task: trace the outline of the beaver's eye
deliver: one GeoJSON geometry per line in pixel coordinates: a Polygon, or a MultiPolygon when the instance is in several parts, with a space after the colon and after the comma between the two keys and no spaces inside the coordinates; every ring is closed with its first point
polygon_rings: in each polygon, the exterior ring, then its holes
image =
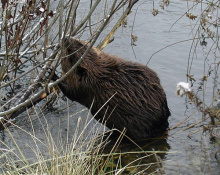
{"type": "Polygon", "coordinates": [[[77,73],[80,77],[79,81],[81,81],[84,76],[86,76],[86,69],[83,68],[79,66],[77,68],[77,73]]]}
{"type": "Polygon", "coordinates": [[[69,58],[69,63],[70,61],[71,65],[74,65],[75,64],[77,60],[76,61],[77,57],[76,59],[75,54],[71,55],[69,58]]]}

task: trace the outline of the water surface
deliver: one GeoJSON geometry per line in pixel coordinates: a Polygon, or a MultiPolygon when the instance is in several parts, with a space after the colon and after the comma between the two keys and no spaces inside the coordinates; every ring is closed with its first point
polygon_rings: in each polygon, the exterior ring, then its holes
{"type": "MultiPolygon", "coordinates": [[[[177,83],[181,81],[187,81],[189,54],[192,43],[192,35],[195,31],[191,31],[192,27],[197,27],[194,20],[192,25],[190,25],[190,20],[184,15],[187,8],[187,1],[170,2],[170,5],[163,10],[155,3],[155,8],[159,8],[159,14],[154,17],[151,13],[153,2],[149,1],[144,3],[140,2],[136,4],[127,19],[127,26],[119,29],[114,36],[114,41],[105,47],[104,51],[110,54],[117,55],[126,59],[148,65],[151,68],[156,71],[161,80],[162,84],[167,95],[168,102],[172,115],[169,119],[171,129],[183,121],[183,123],[169,132],[167,138],[157,141],[140,143],[144,150],[150,151],[155,150],[167,152],[159,154],[163,162],[162,166],[166,174],[220,174],[219,164],[214,155],[217,150],[209,138],[209,134],[203,132],[201,124],[195,126],[188,129],[185,129],[192,124],[201,121],[202,115],[193,104],[186,103],[186,99],[178,97],[175,92],[177,83]],[[131,46],[131,34],[137,36],[136,46],[131,46]],[[185,120],[191,113],[192,116],[185,120]],[[171,27],[175,22],[175,26],[171,27]]],[[[28,118],[22,123],[24,128],[33,132],[42,142],[46,142],[46,132],[42,132],[43,128],[47,125],[53,136],[58,138],[62,137],[64,142],[71,139],[75,131],[79,118],[85,121],[88,113],[83,106],[75,103],[72,107],[57,114],[53,114],[49,112],[39,119],[36,115],[36,122],[33,122],[33,128],[28,118]],[[71,118],[66,118],[69,113],[71,118]]],[[[196,56],[194,57],[190,74],[194,75],[195,81],[193,85],[194,90],[197,92],[199,97],[203,98],[203,91],[197,89],[201,84],[201,79],[207,71],[207,66],[204,72],[204,65],[210,65],[215,59],[205,60],[207,51],[212,43],[208,43],[206,47],[198,45],[196,52],[196,56]]],[[[20,141],[23,148],[27,156],[32,157],[34,153],[29,146],[34,142],[27,139],[29,136],[17,128],[13,129],[14,136],[20,141]]],[[[211,103],[213,87],[212,80],[208,80],[205,91],[205,99],[208,106],[211,103]]],[[[144,155],[142,154],[127,154],[122,160],[122,164],[127,164],[136,158],[144,155]]],[[[89,5],[87,1],[83,1],[78,14],[79,18],[84,15],[89,5]]],[[[138,149],[131,145],[121,146],[118,149],[125,152],[138,149]]],[[[153,166],[146,170],[145,173],[155,171],[159,166],[153,166]]],[[[87,133],[96,124],[96,120],[92,120],[88,128],[87,133]]],[[[142,163],[151,163],[155,158],[144,158],[142,163]]],[[[6,132],[5,142],[12,142],[6,132]]],[[[197,16],[200,12],[199,8],[194,10],[197,16]]],[[[56,108],[61,108],[63,104],[57,104],[56,108]]],[[[117,14],[113,20],[117,21],[117,14]]],[[[46,149],[42,153],[47,155],[46,149]]],[[[86,34],[81,38],[86,39],[86,34]]],[[[39,148],[44,150],[43,146],[39,148]]],[[[114,25],[111,22],[110,26],[114,25]]]]}

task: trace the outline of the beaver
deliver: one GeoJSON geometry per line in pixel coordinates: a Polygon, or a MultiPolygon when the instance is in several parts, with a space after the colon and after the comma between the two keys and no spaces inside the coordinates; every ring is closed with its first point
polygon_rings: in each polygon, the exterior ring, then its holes
{"type": "MultiPolygon", "coordinates": [[[[92,47],[80,64],[64,81],[58,84],[63,94],[71,100],[76,101],[90,109],[91,106],[91,112],[95,119],[104,124],[109,128],[115,128],[121,131],[126,130],[125,134],[132,139],[137,140],[158,136],[158,134],[165,132],[168,127],[168,117],[171,115],[167,103],[166,95],[160,83],[160,81],[156,73],[148,67],[135,62],[128,61],[117,56],[111,55],[101,51],[94,47],[92,47]]],[[[64,44],[64,57],[61,63],[62,70],[64,74],[78,61],[85,52],[89,45],[84,41],[76,39],[72,37],[66,37],[64,44]]],[[[55,74],[53,80],[55,80],[59,77],[55,74]]]]}

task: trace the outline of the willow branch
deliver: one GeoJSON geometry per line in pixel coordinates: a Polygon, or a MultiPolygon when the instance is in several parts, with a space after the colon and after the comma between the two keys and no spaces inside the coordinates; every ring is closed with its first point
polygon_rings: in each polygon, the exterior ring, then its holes
{"type": "Polygon", "coordinates": [[[140,0],[133,0],[131,1],[130,1],[128,6],[125,11],[121,17],[115,25],[110,32],[105,38],[97,47],[98,48],[101,50],[109,43],[110,39],[121,25],[122,23],[129,14],[134,4],[138,2],[140,0]]]}
{"type": "MultiPolygon", "coordinates": [[[[31,85],[22,97],[21,100],[18,101],[17,105],[6,111],[0,112],[0,128],[4,128],[4,124],[8,125],[8,123],[6,123],[8,120],[13,118],[13,113],[14,113],[20,114],[19,110],[21,110],[21,112],[25,111],[23,109],[33,105],[30,104],[32,104],[41,101],[41,95],[46,92],[47,93],[50,91],[47,89],[50,89],[55,86],[59,83],[65,79],[65,77],[69,75],[81,62],[95,43],[98,38],[108,23],[110,19],[110,17],[103,21],[105,21],[100,27],[96,34],[95,35],[91,43],[85,52],[75,65],[69,70],[66,74],[56,81],[52,83],[48,84],[48,88],[41,89],[41,90],[29,98],[28,97],[32,94],[33,90],[37,87],[37,83],[40,82],[40,81],[42,77],[45,73],[46,71],[46,67],[51,64],[51,61],[48,61],[46,65],[45,65],[40,73],[34,81],[35,83],[31,85]]],[[[57,53],[56,51],[53,55],[56,53],[57,53]]]]}

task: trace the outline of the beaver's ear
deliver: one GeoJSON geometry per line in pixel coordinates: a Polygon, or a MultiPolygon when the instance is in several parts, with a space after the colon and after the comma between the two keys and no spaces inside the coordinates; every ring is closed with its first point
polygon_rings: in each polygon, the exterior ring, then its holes
{"type": "Polygon", "coordinates": [[[79,79],[80,82],[83,78],[84,77],[87,75],[87,70],[85,68],[78,66],[77,69],[77,74],[80,78],[79,79]]]}

